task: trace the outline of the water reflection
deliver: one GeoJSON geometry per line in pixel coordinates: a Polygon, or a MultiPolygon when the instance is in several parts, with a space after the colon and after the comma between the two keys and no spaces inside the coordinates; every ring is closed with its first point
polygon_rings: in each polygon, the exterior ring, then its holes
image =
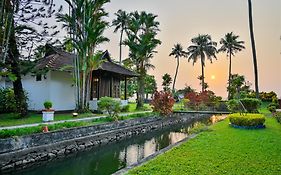
{"type": "Polygon", "coordinates": [[[50,162],[44,165],[35,167],[18,172],[8,174],[25,175],[91,175],[100,174],[102,175],[111,174],[127,166],[135,163],[170,145],[178,142],[182,140],[187,137],[189,132],[193,128],[203,123],[210,123],[209,118],[207,120],[203,120],[199,122],[196,121],[192,122],[188,125],[180,125],[158,131],[136,136],[132,138],[100,147],[92,149],[88,151],[78,153],[66,158],[50,162]]]}

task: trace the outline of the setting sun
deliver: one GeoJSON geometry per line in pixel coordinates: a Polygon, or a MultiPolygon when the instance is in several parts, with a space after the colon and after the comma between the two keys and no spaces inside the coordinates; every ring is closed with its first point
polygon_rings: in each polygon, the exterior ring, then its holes
{"type": "Polygon", "coordinates": [[[212,75],[211,78],[213,80],[216,78],[215,75],[212,75]]]}

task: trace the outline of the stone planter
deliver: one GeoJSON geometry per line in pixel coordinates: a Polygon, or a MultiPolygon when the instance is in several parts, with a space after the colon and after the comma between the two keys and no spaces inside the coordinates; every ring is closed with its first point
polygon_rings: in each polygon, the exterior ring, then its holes
{"type": "Polygon", "coordinates": [[[42,115],[43,122],[55,121],[54,120],[54,112],[56,111],[52,110],[44,110],[46,111],[42,111],[43,117],[42,115]]]}

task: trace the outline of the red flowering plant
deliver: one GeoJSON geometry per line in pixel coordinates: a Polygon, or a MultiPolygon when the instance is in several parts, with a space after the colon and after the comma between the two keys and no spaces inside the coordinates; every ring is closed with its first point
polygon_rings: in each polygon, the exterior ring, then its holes
{"type": "Polygon", "coordinates": [[[167,91],[156,91],[154,94],[151,102],[152,108],[154,112],[158,112],[162,115],[166,115],[164,116],[171,114],[173,111],[173,106],[175,102],[175,101],[171,92],[167,91]]]}

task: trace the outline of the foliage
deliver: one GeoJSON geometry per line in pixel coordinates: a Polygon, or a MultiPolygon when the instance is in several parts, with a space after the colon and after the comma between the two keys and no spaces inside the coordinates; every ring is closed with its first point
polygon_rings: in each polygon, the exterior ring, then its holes
{"type": "Polygon", "coordinates": [[[121,112],[129,112],[130,106],[131,105],[125,105],[121,107],[121,112]]]}
{"type": "Polygon", "coordinates": [[[157,34],[159,30],[159,22],[155,20],[158,16],[151,13],[147,13],[143,11],[141,12],[137,11],[130,13],[130,17],[127,25],[125,30],[127,37],[124,41],[123,44],[129,47],[129,59],[135,70],[140,76],[137,77],[137,108],[141,108],[143,105],[144,95],[145,93],[144,88],[145,76],[148,70],[154,67],[150,62],[156,52],[155,50],[157,46],[161,44],[161,41],[156,38],[157,34]]]}
{"type": "MultiPolygon", "coordinates": [[[[232,33],[227,33],[224,38],[221,39],[220,44],[222,44],[221,48],[217,51],[222,52],[226,52],[228,57],[229,57],[229,73],[228,84],[228,88],[230,87],[231,83],[231,77],[232,71],[231,73],[232,56],[235,56],[235,52],[236,53],[243,50],[241,49],[245,49],[244,45],[244,41],[238,41],[239,36],[232,33]]],[[[230,90],[228,93],[228,99],[230,99],[230,90]]]]}
{"type": "Polygon", "coordinates": [[[230,114],[229,117],[230,123],[238,126],[259,126],[264,124],[265,122],[265,118],[263,114],[253,114],[241,115],[237,113],[233,114],[230,114]]]}
{"type": "Polygon", "coordinates": [[[273,98],[277,98],[277,94],[275,92],[271,91],[272,92],[260,92],[259,96],[262,101],[267,102],[272,102],[273,98]]]}
{"type": "Polygon", "coordinates": [[[250,89],[251,83],[245,80],[245,77],[242,75],[236,74],[232,74],[230,78],[231,80],[231,81],[228,88],[227,89],[229,93],[229,99],[238,98],[236,99],[246,98],[250,92],[250,89]]]}
{"type": "Polygon", "coordinates": [[[133,169],[128,172],[129,175],[144,175],[153,174],[162,175],[169,174],[173,175],[196,174],[214,174],[236,174],[275,175],[280,173],[280,164],[281,160],[280,151],[280,146],[273,146],[276,145],[281,145],[281,126],[272,118],[267,118],[266,123],[267,129],[261,130],[239,130],[228,126],[229,120],[227,119],[214,125],[209,127],[211,131],[201,133],[195,138],[187,141],[180,145],[140,166],[133,169]]]}
{"type": "MultiPolygon", "coordinates": [[[[0,88],[0,113],[3,113],[16,112],[18,107],[17,104],[15,97],[14,90],[10,88],[0,88]]],[[[24,93],[24,100],[27,101],[28,101],[27,93],[24,93]]]]}
{"type": "Polygon", "coordinates": [[[146,75],[145,78],[144,82],[145,80],[144,89],[146,95],[147,93],[146,100],[148,95],[148,94],[152,94],[157,90],[157,86],[155,77],[152,75],[146,75]]]}
{"type": "Polygon", "coordinates": [[[227,103],[227,106],[230,111],[234,113],[235,112],[243,112],[243,108],[239,102],[239,101],[235,99],[231,99],[233,100],[229,100],[227,103]]]}
{"type": "Polygon", "coordinates": [[[216,104],[220,101],[221,101],[222,98],[215,95],[213,91],[207,90],[209,91],[199,92],[201,93],[194,92],[190,92],[186,94],[184,98],[189,100],[185,106],[186,107],[188,107],[194,110],[202,110],[209,109],[213,107],[214,108],[216,104]]]}
{"type": "Polygon", "coordinates": [[[52,102],[50,101],[45,101],[44,104],[45,109],[51,109],[52,107],[52,102]]]}
{"type": "Polygon", "coordinates": [[[162,115],[168,115],[172,113],[173,111],[173,106],[175,102],[175,101],[172,94],[170,92],[166,91],[156,91],[153,96],[153,98],[151,104],[154,112],[158,112],[162,115]]]}
{"type": "Polygon", "coordinates": [[[191,44],[188,48],[187,56],[188,54],[188,61],[191,61],[192,59],[193,65],[200,59],[202,72],[201,76],[202,78],[202,84],[201,82],[202,88],[202,92],[205,91],[206,86],[205,85],[205,76],[204,74],[205,60],[208,59],[212,62],[212,58],[216,58],[217,48],[216,50],[217,43],[212,41],[211,36],[209,35],[199,35],[196,37],[191,39],[192,45],[191,44]]]}
{"type": "Polygon", "coordinates": [[[179,66],[179,58],[182,57],[186,57],[186,53],[187,54],[183,49],[182,45],[178,43],[177,45],[176,43],[172,49],[171,54],[170,52],[169,56],[174,56],[177,60],[177,65],[175,74],[173,83],[172,90],[173,94],[175,92],[175,88],[176,80],[178,72],[179,66]]]}
{"type": "Polygon", "coordinates": [[[273,113],[274,112],[276,112],[276,109],[280,106],[276,103],[272,102],[273,103],[270,103],[267,107],[268,110],[273,113]]]}
{"type": "Polygon", "coordinates": [[[279,123],[281,124],[281,112],[275,112],[274,116],[279,123]]]}
{"type": "Polygon", "coordinates": [[[258,112],[258,110],[261,104],[261,101],[259,99],[253,98],[243,98],[245,99],[241,99],[241,102],[249,113],[254,113],[258,112]]]}
{"type": "Polygon", "coordinates": [[[107,114],[108,112],[109,117],[114,119],[116,122],[118,119],[118,114],[121,110],[121,103],[113,98],[109,97],[104,97],[100,98],[100,99],[98,103],[98,106],[100,110],[106,110],[107,114]]]}
{"type": "Polygon", "coordinates": [[[74,61],[74,69],[75,85],[77,93],[77,100],[76,107],[81,110],[88,108],[89,96],[90,79],[91,79],[90,72],[100,65],[101,62],[94,58],[100,59],[100,53],[96,52],[97,46],[104,43],[109,41],[109,39],[103,36],[104,31],[109,25],[109,23],[103,19],[109,15],[104,9],[104,5],[111,1],[109,0],[74,0],[72,1],[66,1],[70,8],[71,13],[61,14],[57,14],[57,21],[63,23],[63,27],[67,29],[70,38],[67,38],[74,48],[77,54],[77,56],[74,61]]]}
{"type": "Polygon", "coordinates": [[[167,73],[162,76],[163,83],[162,81],[163,90],[166,91],[170,91],[170,89],[171,91],[170,86],[172,82],[172,79],[170,75],[167,73]]]}

